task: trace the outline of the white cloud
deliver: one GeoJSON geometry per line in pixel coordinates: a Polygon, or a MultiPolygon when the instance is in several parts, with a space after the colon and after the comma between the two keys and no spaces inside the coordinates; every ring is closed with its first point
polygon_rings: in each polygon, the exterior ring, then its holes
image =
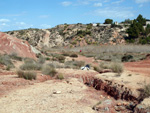
{"type": "Polygon", "coordinates": [[[150,0],[135,0],[135,2],[140,4],[143,3],[150,2],[150,0]]]}
{"type": "Polygon", "coordinates": [[[3,16],[8,17],[15,17],[22,16],[28,13],[25,11],[17,14],[0,14],[0,16],[5,17],[3,16]]]}
{"type": "Polygon", "coordinates": [[[102,3],[94,3],[94,7],[101,7],[102,5],[102,3]]]}
{"type": "Polygon", "coordinates": [[[126,8],[121,8],[115,7],[117,8],[108,8],[95,10],[94,13],[95,15],[107,18],[119,18],[123,19],[130,18],[134,16],[134,13],[131,13],[133,12],[126,8]]]}
{"type": "Polygon", "coordinates": [[[44,24],[40,25],[40,26],[45,29],[46,28],[51,28],[51,25],[45,24],[44,24]]]}
{"type": "Polygon", "coordinates": [[[72,3],[73,2],[65,1],[61,3],[63,6],[70,6],[72,3]]]}
{"type": "Polygon", "coordinates": [[[109,2],[111,0],[104,0],[104,2],[109,2]]]}
{"type": "Polygon", "coordinates": [[[77,5],[86,5],[90,4],[90,1],[88,0],[78,0],[77,3],[77,5]]]}
{"type": "Polygon", "coordinates": [[[0,25],[5,26],[6,26],[6,23],[3,23],[0,25]]]}
{"type": "Polygon", "coordinates": [[[17,22],[13,25],[16,26],[20,29],[24,29],[29,28],[34,26],[32,24],[28,24],[24,22],[17,22]]]}
{"type": "Polygon", "coordinates": [[[140,4],[139,6],[140,8],[143,7],[143,4],[140,4]]]}
{"type": "Polygon", "coordinates": [[[3,23],[7,22],[11,22],[10,21],[9,19],[0,19],[0,22],[5,22],[3,23]]]}
{"type": "Polygon", "coordinates": [[[124,0],[120,0],[118,1],[112,2],[112,4],[119,4],[123,2],[124,2],[124,0]]]}
{"type": "Polygon", "coordinates": [[[40,15],[39,18],[48,18],[50,16],[48,15],[40,15]]]}

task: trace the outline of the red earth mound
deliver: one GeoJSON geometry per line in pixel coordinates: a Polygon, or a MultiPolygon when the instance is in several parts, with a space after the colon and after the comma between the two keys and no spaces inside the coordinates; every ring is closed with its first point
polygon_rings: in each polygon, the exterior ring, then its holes
{"type": "Polygon", "coordinates": [[[27,57],[34,58],[35,60],[36,56],[34,52],[33,54],[33,51],[32,51],[30,46],[28,42],[26,41],[20,40],[22,39],[18,39],[15,37],[13,37],[7,34],[0,32],[0,54],[10,54],[15,53],[19,56],[23,57],[27,57]]]}

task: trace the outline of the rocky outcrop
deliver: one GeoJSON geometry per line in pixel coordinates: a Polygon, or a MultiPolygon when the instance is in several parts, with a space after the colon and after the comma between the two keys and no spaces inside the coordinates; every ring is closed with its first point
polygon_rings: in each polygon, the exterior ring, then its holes
{"type": "Polygon", "coordinates": [[[114,27],[108,26],[93,26],[93,24],[69,24],[65,24],[63,25],[59,25],[53,28],[49,29],[31,29],[15,31],[6,32],[9,34],[18,38],[28,41],[30,44],[39,48],[46,47],[53,47],[64,46],[71,47],[88,45],[95,44],[99,45],[104,44],[112,44],[112,45],[125,43],[124,37],[128,36],[127,35],[125,31],[127,28],[119,26],[114,27]]]}
{"type": "Polygon", "coordinates": [[[16,54],[19,56],[23,57],[27,57],[34,58],[35,60],[36,56],[35,53],[33,53],[29,44],[27,41],[24,41],[20,39],[16,38],[4,33],[0,32],[0,54],[11,54],[15,53],[16,54]]]}
{"type": "Polygon", "coordinates": [[[100,100],[101,104],[97,104],[93,106],[93,109],[100,112],[109,111],[113,112],[113,109],[110,108],[113,108],[115,109],[115,111],[121,112],[119,111],[124,112],[126,113],[130,111],[130,112],[139,113],[145,113],[149,112],[150,108],[146,106],[149,106],[149,98],[141,103],[139,99],[139,97],[135,96],[131,89],[130,89],[124,85],[116,82],[116,83],[113,82],[109,80],[101,78],[99,78],[94,75],[86,75],[88,76],[82,75],[74,75],[74,77],[79,78],[79,80],[88,86],[91,87],[95,88],[96,90],[100,90],[105,92],[110,96],[115,98],[113,99],[120,100],[124,100],[124,102],[123,103],[119,103],[117,104],[113,102],[107,97],[106,100],[102,101],[101,102],[100,100]]]}

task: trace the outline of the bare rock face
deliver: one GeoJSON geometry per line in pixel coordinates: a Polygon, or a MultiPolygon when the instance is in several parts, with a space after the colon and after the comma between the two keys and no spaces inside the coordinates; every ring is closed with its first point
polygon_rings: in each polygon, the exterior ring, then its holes
{"type": "Polygon", "coordinates": [[[27,57],[34,58],[35,60],[36,56],[35,53],[33,53],[29,44],[27,41],[24,41],[20,39],[16,38],[4,33],[0,32],[0,54],[10,54],[15,53],[19,56],[23,57],[27,57]]]}

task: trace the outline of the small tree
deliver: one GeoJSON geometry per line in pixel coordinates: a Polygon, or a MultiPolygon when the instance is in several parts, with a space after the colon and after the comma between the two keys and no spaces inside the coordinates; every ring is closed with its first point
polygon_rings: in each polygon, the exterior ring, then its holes
{"type": "Polygon", "coordinates": [[[134,21],[133,19],[133,22],[127,30],[127,32],[129,35],[130,36],[126,39],[133,40],[136,38],[138,38],[144,35],[145,34],[146,34],[144,30],[143,25],[147,24],[146,23],[146,19],[141,16],[143,15],[139,15],[134,21]]]}
{"type": "Polygon", "coordinates": [[[112,24],[113,22],[113,20],[111,19],[106,19],[104,23],[105,24],[112,24]]]}

